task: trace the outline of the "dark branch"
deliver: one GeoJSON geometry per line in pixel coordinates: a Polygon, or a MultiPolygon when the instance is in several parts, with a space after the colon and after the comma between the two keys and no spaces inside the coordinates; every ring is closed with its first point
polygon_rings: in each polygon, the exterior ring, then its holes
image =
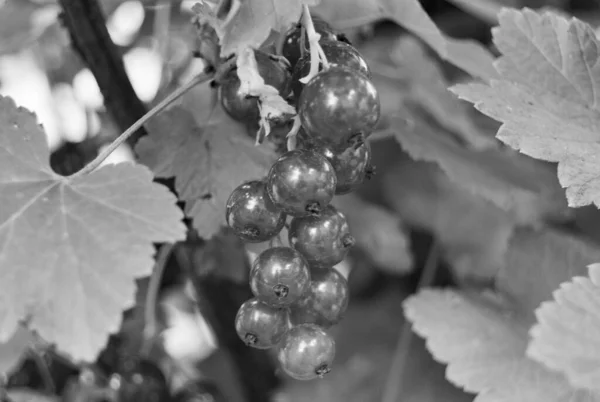
{"type": "MultiPolygon", "coordinates": [[[[117,47],[112,41],[107,30],[104,16],[97,0],[59,0],[63,10],[62,17],[63,24],[69,33],[73,47],[93,74],[97,81],[104,98],[106,108],[115,121],[120,130],[124,131],[145,114],[146,108],[137,96],[127,76],[122,58],[117,47]]],[[[140,136],[145,134],[145,130],[141,129],[131,138],[130,144],[134,144],[140,136]]]]}

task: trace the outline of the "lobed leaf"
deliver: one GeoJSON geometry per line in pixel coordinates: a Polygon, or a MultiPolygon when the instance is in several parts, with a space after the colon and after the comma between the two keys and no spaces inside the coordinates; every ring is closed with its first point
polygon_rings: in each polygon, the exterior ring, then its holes
{"type": "Polygon", "coordinates": [[[331,0],[322,2],[319,6],[315,7],[315,12],[338,27],[359,26],[383,19],[390,19],[419,37],[426,43],[443,59],[459,67],[473,76],[486,80],[497,77],[497,73],[493,66],[493,58],[490,52],[475,41],[455,39],[443,34],[428,15],[418,0],[331,0]]]}
{"type": "Polygon", "coordinates": [[[453,91],[463,98],[470,101],[485,114],[503,123],[496,137],[513,148],[535,158],[558,163],[558,179],[565,189],[570,206],[577,207],[593,203],[600,207],[600,169],[597,162],[600,122],[600,56],[598,52],[600,45],[593,29],[587,24],[574,18],[569,20],[551,12],[537,13],[529,9],[519,11],[506,9],[499,16],[500,26],[493,31],[495,44],[502,53],[495,65],[502,78],[487,84],[471,84],[454,86],[453,91]]]}
{"type": "Polygon", "coordinates": [[[600,402],[600,393],[573,388],[561,374],[551,371],[525,356],[528,338],[527,333],[527,326],[522,323],[519,318],[501,299],[488,295],[474,295],[452,290],[434,290],[426,289],[404,301],[405,316],[413,323],[413,330],[426,339],[427,347],[437,361],[447,364],[446,376],[448,380],[470,392],[477,393],[476,402],[528,402],[533,401],[556,402],[600,402]]]}
{"type": "Polygon", "coordinates": [[[136,288],[134,279],[150,274],[153,266],[154,242],[172,242],[185,238],[186,229],[181,220],[183,216],[175,204],[176,199],[165,187],[152,182],[152,174],[147,168],[131,164],[108,165],[84,176],[63,177],[54,173],[48,164],[49,152],[44,133],[32,113],[16,106],[10,98],[0,97],[0,228],[0,293],[4,299],[0,311],[0,341],[6,341],[15,333],[21,320],[26,320],[30,328],[36,330],[42,338],[79,360],[93,360],[110,333],[119,330],[122,310],[134,304],[136,288]]]}
{"type": "Polygon", "coordinates": [[[562,283],[554,293],[554,300],[543,303],[536,311],[537,323],[530,332],[532,338],[527,349],[527,356],[544,364],[551,369],[564,373],[574,387],[584,388],[596,392],[600,392],[600,317],[598,313],[600,309],[600,264],[593,264],[588,267],[589,277],[575,277],[568,282],[562,283]]]}
{"type": "MultiPolygon", "coordinates": [[[[210,113],[200,111],[205,117],[205,123],[199,127],[191,113],[180,107],[174,107],[152,119],[147,126],[149,135],[141,139],[135,147],[141,162],[150,167],[157,177],[167,178],[174,177],[176,189],[180,197],[185,203],[185,213],[192,218],[194,227],[202,237],[209,238],[218,233],[225,224],[225,206],[231,192],[243,182],[264,177],[277,156],[273,151],[265,146],[256,147],[246,133],[245,127],[228,116],[219,105],[210,113]]],[[[207,85],[202,88],[206,96],[210,96],[210,89],[207,85]]]]}

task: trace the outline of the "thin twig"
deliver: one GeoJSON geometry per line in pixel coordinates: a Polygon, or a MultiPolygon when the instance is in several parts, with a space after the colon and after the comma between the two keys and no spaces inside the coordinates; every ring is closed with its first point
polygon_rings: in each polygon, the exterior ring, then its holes
{"type": "MultiPolygon", "coordinates": [[[[316,32],[308,6],[304,4],[303,8],[302,21],[302,25],[305,29],[307,38],[309,43],[310,61],[310,70],[307,75],[299,80],[301,82],[306,84],[316,75],[318,74],[320,64],[322,64],[324,69],[329,68],[329,64],[323,52],[319,42],[321,35],[316,32]]],[[[304,34],[300,37],[303,38],[304,34]]]]}
{"type": "Polygon", "coordinates": [[[151,341],[155,336],[157,331],[156,308],[158,296],[163,275],[166,266],[174,247],[172,243],[165,243],[160,248],[157,254],[155,265],[151,276],[149,282],[145,300],[144,311],[144,329],[143,334],[144,340],[141,349],[141,355],[147,355],[151,346],[151,341]]]}
{"type": "Polygon", "coordinates": [[[160,102],[133,124],[118,137],[102,152],[98,156],[82,169],[74,174],[69,176],[70,180],[89,174],[99,167],[103,161],[151,118],[155,116],[188,91],[197,85],[209,81],[213,75],[206,73],[200,73],[187,83],[178,88],[160,102]]]}
{"type": "MultiPolygon", "coordinates": [[[[410,345],[412,338],[412,330],[410,322],[405,319],[402,326],[390,368],[388,377],[386,381],[381,401],[384,402],[397,402],[403,386],[404,371],[407,365],[406,363],[410,352],[410,345]]],[[[425,265],[417,286],[417,290],[421,289],[430,285],[433,280],[437,270],[439,253],[439,247],[435,239],[433,241],[425,265]]]]}

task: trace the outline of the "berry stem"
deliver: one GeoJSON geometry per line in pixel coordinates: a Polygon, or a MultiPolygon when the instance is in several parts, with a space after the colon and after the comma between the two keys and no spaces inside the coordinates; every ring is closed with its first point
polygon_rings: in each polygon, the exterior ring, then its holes
{"type": "Polygon", "coordinates": [[[150,119],[159,113],[184,94],[194,87],[211,79],[213,75],[212,72],[204,72],[197,75],[188,82],[175,90],[145,114],[114,140],[111,144],[92,161],[77,172],[69,176],[69,180],[73,180],[77,178],[88,174],[92,172],[101,165],[103,161],[141,127],[150,119]]]}
{"type": "MultiPolygon", "coordinates": [[[[403,384],[404,372],[407,365],[406,364],[410,350],[410,345],[412,338],[412,327],[409,321],[405,320],[402,325],[389,372],[384,388],[384,391],[382,395],[381,402],[396,402],[402,390],[403,384]]],[[[429,249],[430,250],[417,286],[417,291],[430,285],[433,281],[438,266],[439,258],[439,246],[434,239],[429,249]]]]}
{"type": "Polygon", "coordinates": [[[310,51],[310,70],[307,76],[303,77],[299,81],[305,84],[309,82],[319,71],[319,64],[321,63],[324,69],[329,68],[329,64],[325,55],[319,43],[321,35],[316,32],[310,13],[308,5],[303,5],[303,13],[302,22],[303,26],[306,30],[306,35],[308,39],[310,51]]]}
{"type": "Polygon", "coordinates": [[[144,308],[144,319],[143,342],[140,353],[145,356],[149,353],[151,344],[151,339],[155,336],[157,331],[156,316],[156,310],[157,300],[161,282],[165,268],[174,247],[172,243],[165,243],[158,251],[154,268],[149,281],[144,308]]]}

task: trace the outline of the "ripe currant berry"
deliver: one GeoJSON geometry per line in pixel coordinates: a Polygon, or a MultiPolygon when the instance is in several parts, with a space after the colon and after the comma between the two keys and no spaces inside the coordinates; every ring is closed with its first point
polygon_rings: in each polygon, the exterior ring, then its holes
{"type": "MultiPolygon", "coordinates": [[[[326,57],[330,67],[338,66],[348,68],[363,73],[370,79],[371,73],[369,68],[365,60],[361,55],[352,45],[339,41],[321,41],[320,45],[326,57]]],[[[311,63],[310,53],[306,53],[298,62],[294,67],[291,80],[292,84],[292,90],[297,100],[304,86],[299,80],[309,74],[311,63]]]]}
{"type": "Polygon", "coordinates": [[[288,310],[273,307],[254,298],[247,301],[242,304],[237,313],[235,320],[235,326],[239,337],[248,346],[260,349],[267,349],[272,347],[278,343],[287,330],[289,322],[288,310]]]}
{"type": "MultiPolygon", "coordinates": [[[[308,52],[308,40],[306,36],[304,41],[305,47],[304,52],[301,48],[301,40],[302,24],[298,23],[286,33],[286,36],[280,53],[289,61],[292,67],[296,65],[302,54],[308,52]]],[[[314,16],[312,18],[314,27],[316,32],[321,35],[320,42],[337,40],[336,32],[331,28],[331,26],[321,19],[314,16]]]]}
{"type": "Polygon", "coordinates": [[[303,127],[310,136],[318,138],[340,148],[346,148],[362,141],[369,135],[375,127],[380,117],[380,104],[378,92],[373,84],[364,74],[345,67],[332,67],[319,73],[305,86],[300,95],[297,105],[298,113],[303,127]]]}
{"type": "Polygon", "coordinates": [[[304,130],[300,130],[297,136],[297,147],[312,150],[326,157],[333,167],[336,173],[337,182],[335,194],[341,195],[349,193],[357,189],[369,175],[370,170],[371,150],[369,143],[365,142],[354,147],[350,147],[342,150],[337,150],[331,145],[321,141],[311,139],[304,130]]]}
{"type": "Polygon", "coordinates": [[[273,164],[267,177],[266,186],[269,195],[275,206],[287,214],[294,216],[318,215],[331,201],[335,193],[337,182],[336,174],[332,166],[324,156],[310,150],[300,149],[295,149],[284,154],[273,164]]]}
{"type": "Polygon", "coordinates": [[[282,368],[288,375],[295,379],[302,380],[309,380],[322,377],[331,371],[331,366],[335,356],[335,341],[327,332],[318,326],[313,324],[304,324],[292,328],[284,337],[279,347],[278,358],[282,368]]]}
{"type": "Polygon", "coordinates": [[[330,268],[324,269],[316,269],[311,272],[311,283],[308,290],[303,297],[292,306],[290,314],[291,322],[294,325],[309,323],[313,323],[325,328],[329,327],[338,323],[341,319],[346,310],[349,299],[349,290],[347,280],[336,269],[330,268]]]}
{"type": "Polygon", "coordinates": [[[350,235],[348,225],[345,216],[334,207],[330,205],[323,210],[319,216],[310,216],[299,218],[294,218],[291,222],[288,234],[289,243],[295,249],[304,257],[311,267],[320,268],[331,267],[342,261],[355,242],[354,238],[350,235]]]}
{"type": "MultiPolygon", "coordinates": [[[[228,73],[220,84],[219,89],[219,96],[223,107],[230,116],[238,121],[246,123],[258,121],[259,117],[258,101],[256,97],[248,97],[238,93],[241,83],[237,75],[237,70],[234,69],[228,73]]],[[[264,80],[266,84],[275,87],[279,92],[281,96],[286,97],[289,92],[290,72],[276,61],[271,59],[268,54],[256,50],[255,55],[257,63],[258,72],[264,80]]]]}
{"type": "Polygon", "coordinates": [[[308,265],[305,259],[294,249],[287,247],[273,247],[262,252],[255,260],[250,275],[250,286],[254,295],[260,300],[274,307],[285,307],[290,305],[301,297],[307,289],[310,283],[310,273],[308,265]]]}
{"type": "Polygon", "coordinates": [[[228,200],[226,206],[226,219],[228,224],[233,230],[236,235],[249,242],[262,242],[270,239],[279,233],[285,224],[286,215],[276,208],[271,201],[266,191],[265,182],[261,180],[253,180],[245,183],[239,186],[233,191],[228,200]]]}

